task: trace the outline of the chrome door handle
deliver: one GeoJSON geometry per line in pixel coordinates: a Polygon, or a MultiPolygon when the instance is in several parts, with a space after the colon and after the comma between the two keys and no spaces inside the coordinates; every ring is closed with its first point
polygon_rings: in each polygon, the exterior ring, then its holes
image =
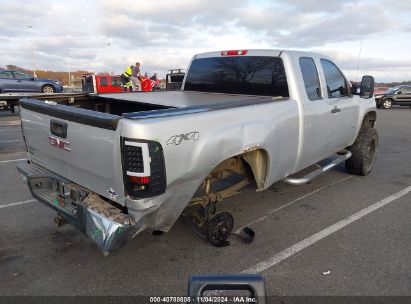
{"type": "Polygon", "coordinates": [[[336,107],[332,109],[331,112],[333,114],[341,112],[341,109],[340,109],[336,107]]]}

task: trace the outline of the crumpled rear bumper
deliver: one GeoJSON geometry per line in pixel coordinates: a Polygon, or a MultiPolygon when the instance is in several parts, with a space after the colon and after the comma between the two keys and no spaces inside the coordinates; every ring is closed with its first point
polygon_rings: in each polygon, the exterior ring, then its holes
{"type": "Polygon", "coordinates": [[[49,207],[55,210],[71,224],[92,239],[102,251],[106,254],[118,248],[135,235],[138,231],[136,224],[128,215],[123,213],[121,209],[114,206],[95,193],[55,174],[39,165],[23,162],[18,165],[18,170],[26,181],[33,197],[49,207]]]}

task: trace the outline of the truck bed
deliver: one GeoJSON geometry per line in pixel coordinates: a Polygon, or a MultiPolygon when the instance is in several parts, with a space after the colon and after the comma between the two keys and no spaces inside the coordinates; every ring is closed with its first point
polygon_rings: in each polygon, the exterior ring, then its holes
{"type": "Polygon", "coordinates": [[[142,119],[174,116],[234,108],[273,102],[288,99],[288,98],[264,96],[212,93],[185,91],[163,91],[161,92],[136,92],[120,93],[98,94],[73,94],[56,98],[55,94],[46,96],[34,96],[37,100],[23,98],[21,100],[22,106],[41,113],[47,113],[52,116],[102,127],[103,125],[110,129],[114,128],[113,121],[117,121],[122,117],[133,119],[142,119]]]}
{"type": "Polygon", "coordinates": [[[163,106],[169,108],[180,108],[207,105],[212,105],[234,101],[249,101],[251,102],[256,100],[267,99],[271,100],[271,97],[266,97],[251,95],[222,94],[220,93],[211,93],[183,91],[161,91],[159,92],[140,92],[120,93],[98,94],[94,97],[100,100],[121,101],[163,106]]]}

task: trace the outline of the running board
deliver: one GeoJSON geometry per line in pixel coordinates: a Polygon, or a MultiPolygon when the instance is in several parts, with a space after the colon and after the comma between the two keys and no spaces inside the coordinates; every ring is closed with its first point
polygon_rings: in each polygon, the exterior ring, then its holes
{"type": "Polygon", "coordinates": [[[283,181],[288,184],[295,185],[300,185],[308,183],[316,177],[328,171],[336,166],[342,162],[348,159],[352,156],[351,152],[347,150],[338,153],[340,156],[325,166],[318,169],[312,172],[301,178],[292,178],[288,177],[282,180],[283,181]]]}

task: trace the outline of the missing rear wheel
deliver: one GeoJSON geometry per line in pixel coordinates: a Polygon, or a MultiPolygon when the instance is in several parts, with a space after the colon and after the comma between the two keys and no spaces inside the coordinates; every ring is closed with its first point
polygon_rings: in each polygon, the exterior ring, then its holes
{"type": "Polygon", "coordinates": [[[233,218],[231,214],[227,212],[219,212],[214,215],[207,221],[206,228],[206,233],[207,239],[212,245],[217,247],[221,247],[225,246],[229,244],[227,239],[231,234],[233,227],[234,222],[233,218]]]}

